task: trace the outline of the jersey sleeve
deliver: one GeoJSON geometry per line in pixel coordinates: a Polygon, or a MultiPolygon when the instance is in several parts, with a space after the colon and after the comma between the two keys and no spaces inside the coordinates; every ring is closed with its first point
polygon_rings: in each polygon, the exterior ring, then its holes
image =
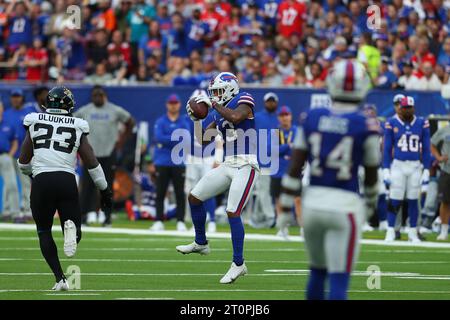
{"type": "Polygon", "coordinates": [[[379,138],[381,134],[382,130],[379,121],[375,118],[366,118],[365,122],[366,124],[367,136],[364,142],[364,151],[363,164],[366,166],[379,166],[381,159],[381,154],[379,146],[379,138]]]}
{"type": "Polygon", "coordinates": [[[27,128],[34,124],[37,118],[36,115],[38,114],[34,113],[31,113],[26,115],[23,121],[23,126],[27,128]]]}
{"type": "Polygon", "coordinates": [[[82,119],[77,119],[80,120],[78,125],[83,134],[89,134],[90,130],[88,122],[82,119]]]}
{"type": "Polygon", "coordinates": [[[246,104],[253,108],[255,107],[254,99],[253,98],[250,94],[246,93],[243,93],[239,98],[237,104],[238,105],[242,104],[246,104]]]}

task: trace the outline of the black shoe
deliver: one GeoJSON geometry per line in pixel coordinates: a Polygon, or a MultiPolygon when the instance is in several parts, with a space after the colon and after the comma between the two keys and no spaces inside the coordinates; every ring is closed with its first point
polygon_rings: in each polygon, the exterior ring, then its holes
{"type": "Polygon", "coordinates": [[[395,231],[395,240],[401,240],[401,232],[399,231],[395,231]]]}
{"type": "Polygon", "coordinates": [[[108,228],[112,226],[112,221],[111,216],[107,216],[105,219],[105,220],[102,225],[104,227],[108,228]]]}

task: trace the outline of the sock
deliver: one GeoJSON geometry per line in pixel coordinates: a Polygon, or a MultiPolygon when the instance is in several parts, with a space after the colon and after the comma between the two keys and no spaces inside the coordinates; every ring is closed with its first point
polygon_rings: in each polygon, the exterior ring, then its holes
{"type": "Polygon", "coordinates": [[[398,210],[400,207],[402,202],[399,200],[392,200],[391,198],[391,205],[389,209],[388,210],[387,216],[388,224],[389,227],[395,227],[396,219],[398,212],[398,210]],[[396,208],[397,210],[397,212],[390,211],[394,208],[396,208]]]}
{"type": "Polygon", "coordinates": [[[441,229],[440,233],[446,236],[448,235],[448,231],[449,225],[447,224],[443,224],[441,225],[441,229]]]}
{"type": "Polygon", "coordinates": [[[243,256],[243,249],[245,233],[244,228],[241,217],[229,217],[228,219],[230,224],[232,241],[233,247],[233,262],[238,266],[242,265],[244,261],[243,256]]]}
{"type": "Polygon", "coordinates": [[[415,228],[417,225],[419,211],[418,205],[418,201],[417,199],[413,200],[409,200],[408,198],[408,211],[409,223],[411,228],[415,228]]]}
{"type": "Polygon", "coordinates": [[[200,245],[204,245],[207,244],[205,230],[206,212],[203,203],[202,203],[198,205],[190,204],[191,213],[192,221],[194,225],[195,231],[195,242],[200,245]]]}
{"type": "Polygon", "coordinates": [[[349,273],[343,272],[345,273],[331,273],[329,274],[330,282],[330,288],[329,299],[332,300],[346,300],[347,298],[347,291],[349,286],[350,278],[350,273],[349,273]]]}
{"type": "Polygon", "coordinates": [[[209,216],[211,222],[215,222],[215,214],[216,204],[216,200],[214,197],[204,202],[204,205],[205,209],[209,216]]]}
{"type": "Polygon", "coordinates": [[[310,268],[310,275],[307,287],[306,295],[306,299],[309,300],[324,300],[324,291],[325,281],[327,276],[327,272],[326,269],[310,268]]]}
{"type": "Polygon", "coordinates": [[[64,273],[63,273],[60,262],[58,257],[57,248],[52,236],[51,231],[38,231],[38,234],[41,251],[47,263],[51,269],[55,277],[56,283],[65,278],[64,273]]]}
{"type": "Polygon", "coordinates": [[[380,222],[383,221],[385,221],[387,218],[387,205],[386,196],[383,194],[378,197],[378,205],[377,203],[378,211],[378,217],[380,222]]]}

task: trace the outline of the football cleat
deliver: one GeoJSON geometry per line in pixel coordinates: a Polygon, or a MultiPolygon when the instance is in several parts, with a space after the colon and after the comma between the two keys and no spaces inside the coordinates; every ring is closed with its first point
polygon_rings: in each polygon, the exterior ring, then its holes
{"type": "Polygon", "coordinates": [[[388,225],[387,221],[381,221],[379,224],[379,228],[377,228],[381,231],[386,231],[388,227],[388,225]]]}
{"type": "Polygon", "coordinates": [[[217,231],[216,224],[216,223],[211,221],[211,222],[208,223],[208,227],[207,232],[210,233],[215,233],[217,231]]]}
{"type": "Polygon", "coordinates": [[[195,241],[190,244],[186,245],[180,245],[176,247],[177,251],[183,254],[198,253],[202,255],[206,255],[210,253],[209,243],[203,245],[197,244],[195,241]]]}
{"type": "Polygon", "coordinates": [[[69,290],[69,286],[68,283],[66,279],[63,279],[61,280],[53,286],[52,290],[57,291],[67,291],[69,290]]]}
{"type": "Polygon", "coordinates": [[[389,226],[386,232],[385,241],[386,242],[392,242],[394,241],[396,237],[394,228],[390,227],[389,226]]]}
{"type": "Polygon", "coordinates": [[[363,232],[369,232],[374,231],[374,229],[370,224],[366,222],[363,226],[362,229],[363,232]]]}
{"type": "Polygon", "coordinates": [[[93,211],[91,211],[87,213],[87,215],[86,224],[90,225],[91,224],[97,223],[97,212],[93,211]]]}
{"type": "Polygon", "coordinates": [[[183,231],[181,232],[187,231],[187,228],[184,222],[182,221],[178,221],[176,227],[177,227],[177,231],[183,231]]]}
{"type": "Polygon", "coordinates": [[[234,282],[238,277],[246,275],[248,272],[248,270],[244,262],[241,266],[237,266],[233,261],[230,268],[226,274],[221,278],[220,283],[223,284],[229,284],[234,282]]]}
{"type": "Polygon", "coordinates": [[[412,242],[413,243],[420,243],[421,241],[419,237],[418,236],[417,229],[415,228],[410,228],[408,232],[408,241],[412,242]]]}
{"type": "Polygon", "coordinates": [[[289,240],[289,234],[288,227],[282,227],[284,228],[280,228],[276,235],[277,236],[282,238],[286,240],[289,240]]]}
{"type": "Polygon", "coordinates": [[[70,220],[66,220],[64,224],[64,252],[67,257],[72,257],[75,255],[77,247],[77,232],[76,227],[73,221],[70,220]]]}
{"type": "Polygon", "coordinates": [[[435,239],[439,241],[444,241],[448,240],[448,234],[446,234],[440,233],[438,237],[435,239]]]}
{"type": "Polygon", "coordinates": [[[165,227],[164,229],[164,225],[161,221],[157,221],[150,227],[150,231],[164,231],[165,227]]]}

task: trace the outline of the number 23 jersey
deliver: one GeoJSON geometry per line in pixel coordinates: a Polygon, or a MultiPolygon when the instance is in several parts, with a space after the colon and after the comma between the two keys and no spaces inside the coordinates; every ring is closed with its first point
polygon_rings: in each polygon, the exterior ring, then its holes
{"type": "Polygon", "coordinates": [[[30,113],[24,119],[23,124],[28,129],[33,145],[33,152],[32,167],[33,177],[43,172],[48,172],[63,171],[75,174],[75,170],[78,150],[82,135],[89,133],[89,125],[85,120],[69,116],[40,113],[30,113]]]}

